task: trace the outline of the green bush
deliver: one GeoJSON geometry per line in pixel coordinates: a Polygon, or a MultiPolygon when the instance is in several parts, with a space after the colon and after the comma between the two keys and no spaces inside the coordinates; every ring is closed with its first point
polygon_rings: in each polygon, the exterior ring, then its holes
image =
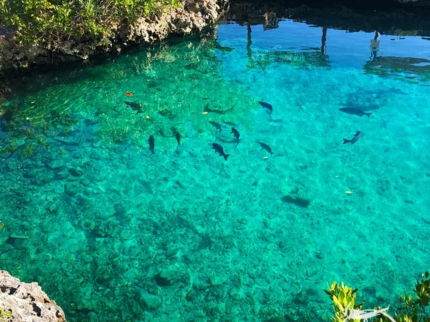
{"type": "Polygon", "coordinates": [[[427,270],[422,276],[421,281],[416,281],[415,290],[414,289],[415,296],[411,295],[405,295],[399,299],[400,305],[398,308],[398,312],[395,317],[396,321],[407,322],[430,322],[430,312],[428,311],[428,307],[430,299],[430,281],[429,277],[430,275],[427,270]]]}
{"type": "Polygon", "coordinates": [[[67,1],[59,0],[0,0],[0,11],[1,23],[16,30],[18,41],[32,43],[38,43],[42,42],[55,49],[55,44],[64,40],[71,38],[83,41],[91,39],[100,41],[110,36],[112,29],[123,23],[133,23],[138,17],[147,15],[158,10],[164,10],[172,6],[179,6],[179,0],[71,0],[67,1]]]}
{"type": "Polygon", "coordinates": [[[400,298],[399,303],[394,314],[394,319],[390,317],[385,313],[386,309],[375,308],[374,310],[361,310],[362,305],[355,305],[357,289],[353,290],[342,283],[340,287],[335,281],[328,290],[324,290],[330,297],[333,302],[335,309],[334,315],[330,321],[337,322],[347,321],[356,322],[363,321],[363,319],[353,319],[348,317],[353,316],[352,311],[359,312],[363,315],[367,313],[371,315],[375,322],[387,322],[391,321],[402,322],[430,322],[430,313],[428,307],[430,300],[430,273],[426,271],[421,277],[421,281],[417,280],[414,291],[415,295],[405,295],[400,298]]]}
{"type": "MultiPolygon", "coordinates": [[[[335,307],[335,313],[333,317],[331,317],[331,322],[341,322],[345,321],[348,311],[352,309],[357,309],[357,310],[361,309],[361,305],[356,305],[356,295],[357,289],[353,290],[347,286],[342,283],[340,286],[335,282],[333,282],[329,290],[324,290],[330,297],[335,307]]],[[[350,322],[358,322],[361,320],[354,319],[350,322]]]]}

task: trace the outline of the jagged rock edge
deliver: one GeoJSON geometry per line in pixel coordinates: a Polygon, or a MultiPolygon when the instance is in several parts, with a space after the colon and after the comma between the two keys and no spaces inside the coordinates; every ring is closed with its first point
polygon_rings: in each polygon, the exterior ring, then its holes
{"type": "Polygon", "coordinates": [[[228,8],[228,0],[203,0],[198,1],[182,0],[182,6],[178,8],[172,8],[162,13],[155,13],[148,17],[141,17],[133,24],[129,25],[125,23],[113,29],[109,37],[98,42],[92,41],[81,42],[74,40],[66,40],[54,48],[53,47],[31,44],[20,44],[14,40],[13,32],[0,27],[0,70],[27,68],[32,64],[47,65],[79,60],[85,60],[97,54],[114,51],[120,51],[124,47],[134,44],[151,44],[166,38],[171,35],[187,35],[201,32],[207,27],[215,24],[228,8]]]}

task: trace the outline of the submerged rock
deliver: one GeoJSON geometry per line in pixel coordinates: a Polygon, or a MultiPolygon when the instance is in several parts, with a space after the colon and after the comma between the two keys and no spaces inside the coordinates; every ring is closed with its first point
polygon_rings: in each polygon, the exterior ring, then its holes
{"type": "Polygon", "coordinates": [[[30,321],[37,322],[39,321],[66,322],[65,315],[62,309],[41,290],[40,286],[36,283],[24,283],[12,276],[7,271],[0,271],[0,283],[1,287],[0,298],[1,308],[4,310],[2,315],[6,315],[5,321],[30,321]]]}
{"type": "Polygon", "coordinates": [[[70,174],[69,173],[69,172],[65,170],[61,170],[55,173],[55,179],[58,180],[64,180],[68,178],[70,174]]]}
{"type": "Polygon", "coordinates": [[[83,175],[84,174],[82,170],[73,168],[70,168],[68,171],[71,175],[75,177],[79,177],[83,175]]]}
{"type": "Polygon", "coordinates": [[[70,182],[66,184],[65,184],[64,188],[64,192],[68,195],[70,196],[74,196],[75,195],[81,191],[81,187],[80,187],[79,183],[74,182],[70,182]]]}
{"type": "Polygon", "coordinates": [[[144,304],[146,309],[151,310],[156,310],[161,307],[162,303],[161,299],[157,296],[149,293],[145,290],[141,288],[137,288],[137,292],[140,299],[144,304]]]}
{"type": "Polygon", "coordinates": [[[60,160],[53,160],[45,164],[46,167],[52,170],[62,170],[60,169],[64,168],[64,161],[60,160]]]}
{"type": "Polygon", "coordinates": [[[35,178],[39,173],[40,172],[36,169],[31,169],[29,170],[25,172],[24,171],[23,177],[28,179],[35,178]]]}
{"type": "Polygon", "coordinates": [[[0,229],[0,245],[4,245],[9,238],[10,236],[9,232],[7,227],[4,227],[4,223],[3,225],[0,229]]]}
{"type": "Polygon", "coordinates": [[[227,278],[226,276],[222,276],[214,274],[209,277],[209,282],[211,286],[218,286],[224,284],[226,282],[227,278]]]}

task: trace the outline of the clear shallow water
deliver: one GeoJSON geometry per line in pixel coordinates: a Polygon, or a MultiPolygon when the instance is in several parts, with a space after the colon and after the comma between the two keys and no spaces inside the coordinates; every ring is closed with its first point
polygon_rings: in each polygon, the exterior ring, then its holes
{"type": "Polygon", "coordinates": [[[321,53],[322,28],[282,20],[279,29],[264,31],[262,26],[253,26],[250,40],[245,27],[229,23],[218,27],[218,39],[184,40],[128,54],[104,64],[36,77],[29,91],[3,104],[0,198],[1,207],[0,252],[1,267],[27,282],[36,281],[63,307],[70,321],[107,321],[144,321],[263,321],[282,316],[289,321],[328,321],[331,311],[330,299],[322,291],[335,280],[359,289],[359,299],[366,307],[394,305],[396,297],[412,289],[415,279],[429,267],[428,235],[430,230],[429,165],[430,130],[428,49],[425,40],[412,37],[381,36],[380,50],[373,57],[369,47],[373,34],[327,30],[326,54],[321,53]],[[373,115],[360,117],[339,112],[342,107],[357,107],[373,115]],[[210,147],[216,141],[230,156],[227,162],[210,147]],[[342,144],[344,138],[351,139],[358,130],[364,135],[355,145],[342,144]],[[241,132],[240,143],[236,146],[230,123],[241,132]],[[266,101],[274,107],[270,116],[257,102],[266,101]],[[125,105],[125,101],[141,104],[140,114],[125,105]],[[155,155],[149,151],[148,136],[155,137],[155,155]],[[183,138],[178,147],[171,128],[177,129],[183,138]],[[257,140],[270,145],[273,155],[261,148],[257,140]],[[219,122],[223,127],[220,133],[208,121],[219,122]]]}

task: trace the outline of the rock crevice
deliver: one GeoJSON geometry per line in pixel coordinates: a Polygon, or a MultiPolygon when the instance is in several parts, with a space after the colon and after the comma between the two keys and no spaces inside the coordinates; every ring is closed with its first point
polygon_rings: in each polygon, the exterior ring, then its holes
{"type": "Polygon", "coordinates": [[[26,68],[33,64],[48,65],[57,63],[87,59],[97,54],[112,51],[119,51],[126,46],[137,43],[145,43],[150,44],[163,39],[171,35],[185,35],[200,32],[217,21],[228,8],[228,0],[183,0],[180,8],[174,8],[162,13],[155,13],[149,17],[141,17],[134,23],[129,25],[125,22],[114,29],[109,37],[101,42],[91,41],[66,40],[54,48],[48,45],[38,44],[21,44],[14,40],[14,33],[0,25],[0,70],[26,68]]]}
{"type": "Polygon", "coordinates": [[[8,272],[0,270],[0,321],[8,322],[19,321],[46,322],[66,322],[65,315],[62,309],[41,290],[40,286],[36,283],[24,283],[9,274],[8,272]]]}

